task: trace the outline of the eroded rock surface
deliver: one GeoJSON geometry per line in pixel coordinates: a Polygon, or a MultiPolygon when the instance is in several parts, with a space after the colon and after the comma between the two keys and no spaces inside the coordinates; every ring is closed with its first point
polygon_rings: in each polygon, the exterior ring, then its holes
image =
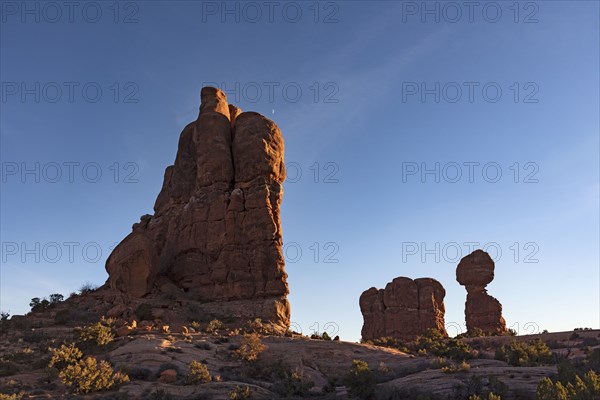
{"type": "Polygon", "coordinates": [[[465,311],[466,323],[468,332],[472,332],[476,329],[480,329],[486,334],[502,334],[507,331],[505,321],[502,315],[502,307],[499,301],[495,298],[487,294],[486,286],[493,280],[495,264],[489,254],[480,249],[475,251],[461,259],[456,271],[456,278],[459,283],[467,288],[467,299],[465,305],[465,311]]]}
{"type": "Polygon", "coordinates": [[[428,329],[437,329],[446,336],[444,321],[445,308],[443,300],[445,296],[445,290],[439,282],[430,278],[421,278],[413,280],[405,277],[398,277],[386,285],[385,289],[378,289],[373,287],[363,292],[360,298],[360,306],[364,321],[362,332],[362,339],[367,340],[376,339],[384,337],[392,337],[405,340],[413,339],[417,336],[426,333],[428,329]]]}
{"type": "Polygon", "coordinates": [[[284,328],[289,326],[288,288],[284,268],[280,211],[285,175],[283,138],[279,129],[272,121],[257,113],[244,112],[228,103],[223,91],[205,86],[201,92],[200,114],[197,120],[187,125],[181,133],[175,164],[166,168],[163,185],[154,205],[154,215],[143,216],[133,227],[133,231],[114,250],[107,261],[108,286],[136,299],[159,292],[207,303],[220,302],[219,308],[227,312],[270,321],[284,328]]]}

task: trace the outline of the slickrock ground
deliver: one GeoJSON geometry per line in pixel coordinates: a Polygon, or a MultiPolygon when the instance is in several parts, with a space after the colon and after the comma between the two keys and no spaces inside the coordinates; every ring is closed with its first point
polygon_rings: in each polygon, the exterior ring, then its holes
{"type": "Polygon", "coordinates": [[[259,335],[266,348],[254,362],[243,361],[235,353],[244,337],[240,331],[222,328],[212,333],[206,332],[207,323],[193,324],[189,321],[167,323],[157,318],[150,320],[118,320],[113,322],[114,341],[102,346],[78,340],[78,333],[83,325],[89,325],[99,320],[100,315],[93,306],[102,295],[100,290],[74,297],[28,316],[16,316],[11,320],[2,322],[0,341],[0,393],[20,393],[24,399],[230,399],[235,390],[249,390],[251,399],[273,399],[286,398],[283,390],[299,383],[289,377],[294,373],[305,383],[311,381],[312,385],[291,398],[350,399],[347,377],[354,359],[365,361],[375,377],[376,399],[398,399],[415,397],[400,394],[415,389],[438,398],[460,399],[459,388],[472,388],[476,381],[486,390],[490,377],[497,377],[508,388],[502,399],[532,399],[540,378],[557,373],[553,364],[528,367],[514,366],[494,359],[495,349],[514,340],[527,342],[537,337],[550,344],[553,351],[573,359],[585,357],[586,346],[598,347],[600,331],[592,330],[513,337],[505,336],[460,339],[470,345],[475,358],[469,359],[470,368],[447,372],[442,368],[458,364],[449,359],[441,360],[436,356],[410,354],[394,349],[374,345],[315,339],[289,332],[284,336],[259,335]],[[84,353],[109,362],[116,369],[128,373],[130,381],[113,390],[83,395],[74,393],[61,382],[56,373],[46,368],[50,357],[49,347],[59,347],[62,342],[75,342],[84,353]],[[191,361],[200,361],[208,367],[213,381],[197,385],[185,384],[191,361]]]}

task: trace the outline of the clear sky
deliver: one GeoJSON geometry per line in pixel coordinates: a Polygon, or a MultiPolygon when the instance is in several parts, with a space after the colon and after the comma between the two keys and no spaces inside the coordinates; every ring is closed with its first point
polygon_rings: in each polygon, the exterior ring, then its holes
{"type": "Polygon", "coordinates": [[[508,326],[524,333],[545,329],[554,331],[585,327],[599,328],[599,3],[595,1],[481,2],[411,2],[377,1],[291,2],[212,2],[193,1],[71,2],[1,1],[1,155],[2,159],[0,308],[13,314],[26,313],[30,298],[75,291],[86,281],[100,285],[108,278],[103,265],[113,246],[126,236],[142,214],[150,213],[162,183],[164,168],[174,162],[180,130],[197,117],[200,87],[212,81],[225,89],[232,104],[267,115],[278,124],[284,135],[289,176],[281,209],[293,326],[305,333],[325,329],[347,340],[359,340],[362,321],[358,300],[363,291],[373,286],[380,288],[397,276],[436,278],[446,287],[446,319],[450,335],[464,328],[465,289],[455,281],[455,265],[474,247],[484,247],[496,258],[496,276],[487,291],[501,301],[508,326]]]}

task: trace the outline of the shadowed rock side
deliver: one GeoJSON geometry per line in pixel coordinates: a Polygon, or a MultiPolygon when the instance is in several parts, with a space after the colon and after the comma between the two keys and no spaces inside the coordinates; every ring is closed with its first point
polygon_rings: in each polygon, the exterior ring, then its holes
{"type": "Polygon", "coordinates": [[[461,259],[456,271],[456,278],[459,283],[467,288],[467,299],[465,305],[465,313],[467,329],[470,333],[476,328],[480,329],[486,334],[502,334],[507,332],[505,320],[502,316],[502,307],[499,301],[488,294],[485,288],[494,278],[494,263],[490,255],[482,250],[475,250],[474,252],[461,259]]]}
{"type": "MultiPolygon", "coordinates": [[[[282,251],[282,236],[280,220],[280,206],[283,194],[282,185],[285,178],[284,145],[280,130],[273,122],[257,113],[245,112],[228,104],[224,93],[214,88],[206,87],[201,90],[201,105],[198,119],[186,126],[180,136],[175,164],[166,168],[163,185],[154,205],[154,215],[142,217],[139,223],[134,224],[132,232],[114,250],[107,261],[108,285],[136,299],[151,293],[185,294],[186,298],[204,302],[230,302],[246,317],[262,318],[284,328],[289,326],[289,304],[286,298],[288,291],[282,251]]],[[[233,311],[225,306],[226,313],[233,311]]]]}
{"type": "Polygon", "coordinates": [[[421,278],[413,280],[405,277],[398,277],[386,285],[385,289],[377,289],[373,287],[363,292],[360,298],[360,306],[364,321],[362,332],[362,339],[369,340],[385,337],[392,337],[405,340],[410,340],[432,328],[437,329],[446,336],[444,319],[445,309],[444,303],[445,291],[442,285],[436,280],[429,278],[421,278]]]}

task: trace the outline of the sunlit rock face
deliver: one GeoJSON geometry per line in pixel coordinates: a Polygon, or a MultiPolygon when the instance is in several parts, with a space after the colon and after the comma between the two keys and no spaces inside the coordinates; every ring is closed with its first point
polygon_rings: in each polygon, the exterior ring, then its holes
{"type": "Polygon", "coordinates": [[[135,298],[161,293],[180,294],[186,298],[208,303],[213,302],[229,316],[238,314],[246,318],[260,318],[284,329],[289,326],[288,288],[284,266],[280,212],[285,175],[283,138],[279,129],[272,121],[257,113],[245,112],[227,103],[226,95],[216,88],[206,87],[202,91],[199,118],[185,127],[181,133],[174,165],[166,168],[163,185],[154,205],[154,215],[143,216],[140,222],[133,225],[133,230],[114,250],[107,261],[108,286],[135,298]]]}
{"type": "Polygon", "coordinates": [[[363,341],[387,337],[391,337],[404,340],[410,340],[419,335],[425,334],[429,329],[437,329],[446,337],[444,322],[445,308],[444,304],[445,290],[439,282],[430,278],[421,278],[413,280],[405,277],[398,277],[386,285],[385,289],[377,289],[373,287],[362,293],[359,302],[364,321],[362,332],[363,341]]]}
{"type": "Polygon", "coordinates": [[[480,249],[475,251],[461,259],[456,271],[456,278],[459,283],[467,288],[467,299],[465,305],[465,312],[467,331],[472,333],[476,330],[480,330],[487,334],[503,334],[507,332],[505,320],[502,316],[502,306],[498,300],[487,294],[486,286],[493,280],[495,264],[489,254],[480,249]]]}

